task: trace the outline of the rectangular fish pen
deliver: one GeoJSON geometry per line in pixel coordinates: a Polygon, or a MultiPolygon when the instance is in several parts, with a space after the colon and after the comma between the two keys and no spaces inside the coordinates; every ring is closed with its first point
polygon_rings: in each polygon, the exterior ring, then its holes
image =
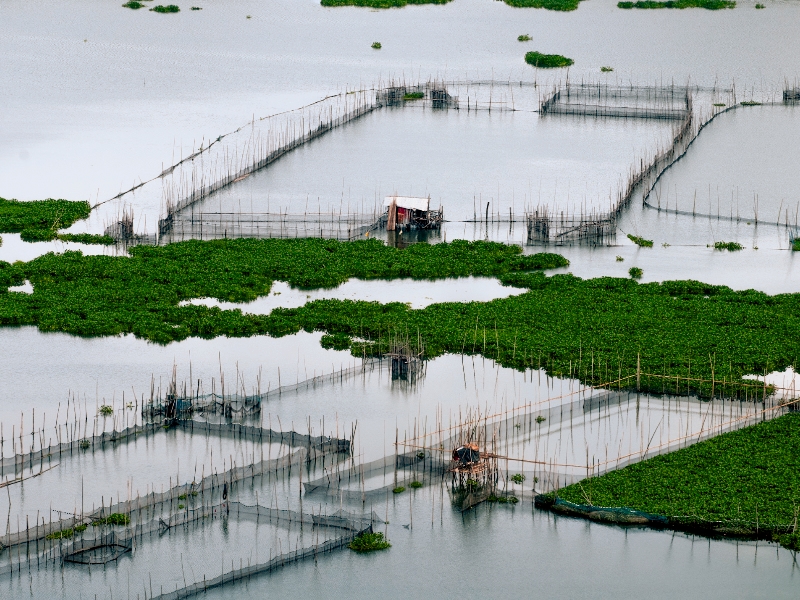
{"type": "Polygon", "coordinates": [[[557,213],[551,212],[546,209],[538,208],[532,212],[526,215],[527,233],[527,241],[529,245],[544,244],[566,245],[580,243],[595,245],[609,244],[615,240],[616,232],[616,214],[595,213],[572,215],[563,212],[557,213]]]}
{"type": "Polygon", "coordinates": [[[640,86],[622,87],[615,87],[599,84],[568,84],[556,90],[540,103],[540,114],[559,114],[604,117],[684,120],[691,109],[690,91],[688,87],[671,86],[655,87],[640,86]]]}

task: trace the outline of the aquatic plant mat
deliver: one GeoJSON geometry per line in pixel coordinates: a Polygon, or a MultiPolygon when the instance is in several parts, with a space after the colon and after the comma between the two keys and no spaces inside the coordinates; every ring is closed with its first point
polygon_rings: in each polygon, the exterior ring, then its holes
{"type": "Polygon", "coordinates": [[[774,540],[791,549],[800,550],[800,536],[797,532],[800,486],[800,413],[791,412],[773,420],[721,435],[666,455],[656,457],[598,477],[591,477],[541,498],[536,504],[557,512],[623,523],[641,523],[712,535],[774,540]],[[645,511],[652,517],[643,521],[605,518],[621,509],[602,507],[623,507],[629,512],[645,511]]]}

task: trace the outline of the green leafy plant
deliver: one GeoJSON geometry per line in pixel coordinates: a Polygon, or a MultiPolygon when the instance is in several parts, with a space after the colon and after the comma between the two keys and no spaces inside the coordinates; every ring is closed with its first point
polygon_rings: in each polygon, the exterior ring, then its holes
{"type": "Polygon", "coordinates": [[[724,103],[714,103],[713,106],[718,107],[724,107],[727,105],[724,103]]]}
{"type": "Polygon", "coordinates": [[[83,233],[84,234],[58,234],[54,237],[61,241],[86,244],[107,245],[113,245],[117,242],[113,238],[107,235],[103,235],[83,233]]]}
{"type": "Polygon", "coordinates": [[[36,201],[19,201],[0,198],[0,232],[14,233],[29,229],[38,229],[55,230],[71,226],[76,221],[86,219],[89,215],[91,210],[88,202],[80,201],[56,200],[52,199],[36,201]]]}
{"type": "Polygon", "coordinates": [[[790,413],[775,419],[715,437],[667,454],[657,456],[598,477],[594,477],[560,489],[557,496],[570,502],[583,503],[587,494],[595,506],[628,507],[669,518],[671,527],[699,532],[732,531],[750,537],[772,538],[792,549],[797,541],[795,527],[798,510],[796,490],[800,490],[800,413],[790,413]]]}
{"type": "Polygon", "coordinates": [[[764,4],[758,3],[755,6],[756,9],[762,9],[766,8],[764,4]]]}
{"type": "Polygon", "coordinates": [[[643,271],[641,268],[637,267],[631,267],[629,270],[629,274],[632,279],[640,279],[643,275],[643,271]]]}
{"type": "Polygon", "coordinates": [[[540,415],[538,415],[535,420],[538,423],[536,424],[540,424],[546,421],[546,419],[544,416],[540,415]]]}
{"type": "Polygon", "coordinates": [[[408,5],[433,4],[446,4],[452,0],[321,0],[321,5],[328,7],[353,6],[384,9],[393,8],[400,8],[408,5]]]}
{"type": "Polygon", "coordinates": [[[537,51],[533,51],[525,53],[525,62],[537,68],[561,68],[570,66],[574,64],[573,60],[564,56],[555,54],[543,54],[537,51]]]}
{"type": "Polygon", "coordinates": [[[580,0],[504,0],[505,3],[513,7],[520,8],[542,8],[547,10],[551,10],[565,12],[577,10],[580,0]]]}
{"type": "Polygon", "coordinates": [[[615,70],[611,67],[607,66],[602,66],[600,69],[600,71],[605,73],[612,72],[615,70]]]}
{"type": "Polygon", "coordinates": [[[410,101],[422,99],[424,98],[424,93],[422,92],[412,92],[404,94],[403,99],[405,101],[410,101]]]}
{"type": "Polygon", "coordinates": [[[392,546],[384,537],[383,533],[379,532],[366,532],[354,538],[348,545],[349,548],[357,552],[368,552],[387,549],[392,546]]]}
{"type": "Polygon", "coordinates": [[[393,490],[392,490],[394,494],[399,494],[405,491],[406,488],[403,486],[400,486],[393,488],[393,490]]]}
{"type": "Polygon", "coordinates": [[[195,11],[202,10],[202,7],[192,6],[190,10],[195,11]]]}
{"type": "Polygon", "coordinates": [[[108,405],[101,405],[98,411],[101,416],[105,417],[113,415],[114,411],[112,406],[108,405]]]}
{"type": "Polygon", "coordinates": [[[641,247],[653,247],[653,241],[629,234],[627,234],[627,238],[636,244],[641,247]]]}
{"type": "Polygon", "coordinates": [[[524,42],[531,41],[532,39],[529,35],[525,34],[521,35],[519,35],[517,39],[520,42],[524,42]]]}
{"type": "Polygon", "coordinates": [[[80,442],[80,448],[84,450],[88,449],[91,445],[89,441],[85,439],[80,442]]]}
{"type": "Polygon", "coordinates": [[[348,350],[351,346],[351,339],[347,334],[339,333],[334,334],[327,334],[323,335],[320,342],[322,347],[327,349],[342,350],[348,350]]]}
{"type": "Polygon", "coordinates": [[[617,6],[623,9],[661,9],[665,8],[670,9],[701,8],[712,10],[730,9],[735,8],[736,2],[732,0],[668,0],[664,1],[648,0],[639,0],[635,2],[629,1],[619,2],[617,6]]]}
{"type": "Polygon", "coordinates": [[[176,5],[171,4],[169,5],[158,5],[150,9],[150,11],[161,13],[175,13],[180,12],[180,8],[176,5]]]}
{"type": "Polygon", "coordinates": [[[713,247],[717,250],[721,250],[736,251],[742,250],[744,247],[740,244],[736,242],[724,242],[720,241],[714,243],[713,247]]]}
{"type": "Polygon", "coordinates": [[[742,106],[759,106],[763,104],[761,102],[753,101],[743,101],[739,103],[742,106]]]}
{"type": "Polygon", "coordinates": [[[68,528],[55,532],[49,534],[44,537],[48,540],[52,540],[65,539],[71,538],[78,533],[81,533],[87,529],[87,524],[79,524],[72,528],[68,528]]]}
{"type": "Polygon", "coordinates": [[[144,4],[135,0],[131,0],[122,5],[122,6],[128,8],[136,10],[145,6],[144,4]]]}
{"type": "Polygon", "coordinates": [[[130,524],[130,518],[127,514],[119,513],[112,513],[106,517],[93,520],[91,525],[96,527],[105,525],[116,526],[124,526],[130,524]]]}
{"type": "Polygon", "coordinates": [[[623,256],[617,255],[615,259],[617,263],[618,262],[623,262],[624,260],[623,256]]]}
{"type": "Polygon", "coordinates": [[[423,485],[421,482],[417,481],[413,481],[408,485],[412,488],[417,489],[423,487],[423,485]]]}
{"type": "Polygon", "coordinates": [[[371,48],[376,49],[380,49],[382,48],[382,44],[379,42],[374,42],[371,44],[371,48]]]}
{"type": "Polygon", "coordinates": [[[525,481],[525,476],[522,474],[516,474],[511,477],[511,481],[516,484],[521,484],[525,481]]]}

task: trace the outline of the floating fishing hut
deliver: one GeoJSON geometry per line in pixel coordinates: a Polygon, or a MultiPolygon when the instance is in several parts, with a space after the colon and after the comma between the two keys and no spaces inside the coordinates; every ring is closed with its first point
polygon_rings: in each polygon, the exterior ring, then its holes
{"type": "Polygon", "coordinates": [[[430,210],[430,198],[400,196],[394,195],[386,197],[384,204],[386,211],[385,217],[387,231],[419,229],[439,229],[443,220],[443,209],[440,205],[439,210],[430,210]]]}

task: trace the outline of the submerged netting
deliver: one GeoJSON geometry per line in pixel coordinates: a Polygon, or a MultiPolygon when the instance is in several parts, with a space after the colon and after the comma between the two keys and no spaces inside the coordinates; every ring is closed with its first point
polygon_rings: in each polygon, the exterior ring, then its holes
{"type": "Polygon", "coordinates": [[[97,564],[105,564],[117,560],[122,556],[132,550],[133,540],[131,536],[123,536],[112,532],[94,540],[78,540],[73,543],[69,552],[62,557],[65,562],[90,565],[97,564]]]}

